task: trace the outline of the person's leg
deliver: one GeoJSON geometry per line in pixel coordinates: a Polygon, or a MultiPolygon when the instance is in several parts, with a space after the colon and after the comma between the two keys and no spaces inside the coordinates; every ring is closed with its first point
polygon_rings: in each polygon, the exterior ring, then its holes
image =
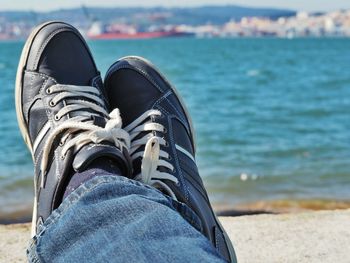
{"type": "Polygon", "coordinates": [[[218,262],[222,261],[213,246],[200,232],[202,225],[196,214],[184,204],[175,201],[153,188],[122,177],[131,175],[132,169],[128,152],[130,141],[129,136],[121,127],[121,119],[117,110],[109,111],[98,71],[85,42],[77,30],[68,24],[57,22],[49,22],[39,27],[31,35],[24,48],[19,65],[16,84],[16,108],[19,125],[23,136],[33,157],[35,172],[35,198],[33,216],[33,241],[28,253],[28,259],[32,262],[138,262],[143,259],[147,262],[160,262],[169,261],[188,262],[203,261],[218,262]]]}
{"type": "Polygon", "coordinates": [[[200,232],[200,221],[194,213],[185,205],[174,201],[155,189],[138,182],[113,174],[109,174],[103,171],[94,170],[95,173],[100,175],[86,182],[70,194],[38,230],[38,235],[33,239],[32,244],[28,251],[29,262],[165,262],[224,262],[209,241],[200,232]]]}

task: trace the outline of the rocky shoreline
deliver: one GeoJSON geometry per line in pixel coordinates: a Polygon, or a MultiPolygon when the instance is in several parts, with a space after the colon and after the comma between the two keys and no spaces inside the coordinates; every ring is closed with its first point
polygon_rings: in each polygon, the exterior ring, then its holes
{"type": "MultiPolygon", "coordinates": [[[[345,210],[323,211],[301,213],[283,214],[269,214],[234,217],[220,217],[220,218],[234,245],[239,263],[270,262],[306,262],[333,262],[343,263],[350,262],[349,252],[350,244],[350,209],[345,210]]],[[[25,253],[25,249],[28,243],[30,228],[30,224],[13,224],[11,225],[0,225],[0,262],[26,262],[25,253]]]]}

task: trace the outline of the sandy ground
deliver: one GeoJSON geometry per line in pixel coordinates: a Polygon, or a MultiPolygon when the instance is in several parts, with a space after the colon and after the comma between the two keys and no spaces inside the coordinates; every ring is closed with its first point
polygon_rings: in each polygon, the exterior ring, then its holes
{"type": "Polygon", "coordinates": [[[25,251],[27,245],[29,241],[28,240],[30,233],[30,224],[17,224],[13,225],[0,225],[0,263],[11,262],[26,262],[26,258],[25,251]]]}
{"type": "MultiPolygon", "coordinates": [[[[238,262],[242,263],[267,262],[271,263],[276,262],[302,262],[300,263],[325,262],[350,263],[350,209],[346,210],[324,211],[293,214],[269,215],[262,215],[235,217],[220,217],[221,221],[229,234],[236,250],[238,262]]],[[[29,230],[29,224],[19,224],[15,225],[0,225],[0,262],[25,262],[25,249],[28,242],[29,230]]]]}

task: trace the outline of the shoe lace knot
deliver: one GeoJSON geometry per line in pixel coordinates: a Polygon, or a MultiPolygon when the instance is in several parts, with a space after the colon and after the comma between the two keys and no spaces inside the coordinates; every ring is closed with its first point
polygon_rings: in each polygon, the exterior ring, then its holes
{"type": "Polygon", "coordinates": [[[50,87],[47,91],[49,93],[57,93],[48,104],[53,107],[58,103],[63,102],[63,107],[54,115],[54,119],[57,121],[64,116],[69,116],[67,120],[60,123],[52,130],[44,144],[40,169],[41,171],[41,187],[44,187],[50,153],[55,142],[59,136],[62,148],[60,158],[64,159],[68,151],[72,148],[73,155],[79,151],[82,147],[90,143],[99,143],[103,141],[112,143],[121,150],[130,148],[130,138],[128,133],[122,129],[122,121],[120,116],[119,109],[114,109],[110,114],[106,111],[100,90],[96,87],[88,86],[62,85],[58,84],[50,87]],[[105,122],[105,127],[100,127],[94,123],[94,117],[102,118],[105,122]]]}

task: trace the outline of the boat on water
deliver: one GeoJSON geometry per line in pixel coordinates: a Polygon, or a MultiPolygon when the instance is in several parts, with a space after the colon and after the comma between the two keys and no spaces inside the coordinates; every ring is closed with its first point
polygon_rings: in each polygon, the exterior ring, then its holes
{"type": "Polygon", "coordinates": [[[147,39],[158,38],[181,37],[187,37],[194,36],[194,32],[184,31],[177,27],[150,28],[149,30],[141,31],[137,30],[137,28],[133,26],[121,24],[109,25],[103,25],[99,23],[94,23],[91,27],[87,33],[87,37],[90,39],[99,39],[103,40],[114,39],[147,39]]]}

